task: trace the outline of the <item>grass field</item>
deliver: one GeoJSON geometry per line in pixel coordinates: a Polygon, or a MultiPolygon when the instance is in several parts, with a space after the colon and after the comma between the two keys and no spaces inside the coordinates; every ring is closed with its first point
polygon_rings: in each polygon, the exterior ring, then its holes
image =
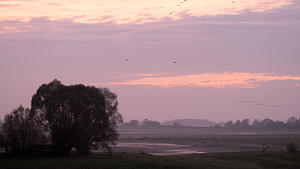
{"type": "Polygon", "coordinates": [[[54,157],[34,157],[20,158],[6,157],[0,159],[0,168],[3,169],[177,169],[243,169],[259,169],[263,168],[278,169],[298,169],[300,165],[300,153],[274,152],[233,152],[231,153],[217,153],[195,154],[184,155],[162,156],[157,156],[144,154],[124,153],[113,153],[110,157],[105,153],[94,153],[89,156],[54,157]]]}

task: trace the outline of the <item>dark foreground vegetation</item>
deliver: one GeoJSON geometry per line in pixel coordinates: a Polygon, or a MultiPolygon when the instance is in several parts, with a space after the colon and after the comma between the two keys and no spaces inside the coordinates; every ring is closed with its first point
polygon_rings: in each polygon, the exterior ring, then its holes
{"type": "Polygon", "coordinates": [[[194,154],[184,155],[162,156],[155,156],[147,154],[121,153],[114,153],[109,156],[105,153],[93,153],[89,156],[52,157],[28,157],[24,158],[10,157],[5,157],[0,159],[0,168],[5,169],[31,169],[35,168],[44,169],[89,169],[116,169],[114,168],[123,169],[166,169],[197,169],[195,168],[204,169],[246,169],[250,168],[255,169],[269,168],[274,169],[296,169],[300,167],[300,153],[276,152],[233,152],[231,153],[216,153],[194,154]]]}
{"type": "Polygon", "coordinates": [[[0,122],[0,150],[5,150],[6,154],[9,154],[17,156],[22,155],[47,155],[68,156],[73,148],[79,154],[88,154],[91,147],[99,147],[104,148],[110,151],[110,145],[114,144],[118,137],[117,129],[117,124],[122,121],[122,116],[118,111],[118,107],[117,95],[113,93],[107,88],[98,88],[91,86],[85,86],[81,84],[66,86],[56,79],[49,83],[41,85],[32,97],[31,104],[31,109],[21,106],[15,109],[9,114],[5,115],[4,122],[0,122]]]}

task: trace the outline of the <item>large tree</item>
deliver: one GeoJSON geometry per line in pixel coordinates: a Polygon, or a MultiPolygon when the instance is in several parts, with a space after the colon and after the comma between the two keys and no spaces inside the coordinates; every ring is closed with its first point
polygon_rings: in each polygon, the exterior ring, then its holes
{"type": "Polygon", "coordinates": [[[118,105],[117,96],[106,88],[98,88],[91,86],[85,86],[81,84],[68,86],[63,85],[61,82],[55,79],[48,84],[43,84],[33,96],[31,102],[32,110],[43,122],[44,126],[51,136],[53,145],[55,146],[57,155],[68,155],[73,147],[75,147],[79,153],[88,153],[90,145],[94,143],[99,143],[103,146],[108,147],[109,144],[113,144],[118,135],[116,129],[117,123],[122,121],[122,117],[118,111],[117,106],[118,105]]]}

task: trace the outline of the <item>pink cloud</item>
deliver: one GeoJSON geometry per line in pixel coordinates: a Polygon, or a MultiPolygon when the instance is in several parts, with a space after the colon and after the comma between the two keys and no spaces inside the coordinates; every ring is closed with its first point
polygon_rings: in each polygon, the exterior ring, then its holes
{"type": "Polygon", "coordinates": [[[217,73],[195,74],[190,75],[168,76],[163,77],[159,76],[154,77],[156,74],[140,74],[140,78],[133,80],[124,81],[120,82],[102,83],[93,83],[93,85],[98,85],[102,84],[109,85],[147,85],[158,86],[163,88],[167,88],[179,86],[198,87],[226,88],[255,88],[259,87],[264,82],[272,81],[277,80],[300,80],[300,76],[278,75],[270,73],[253,73],[235,72],[229,73],[231,72],[225,72],[221,73],[217,73]],[[144,77],[148,75],[150,77],[144,77]]]}
{"type": "Polygon", "coordinates": [[[60,4],[58,3],[50,2],[46,2],[48,3],[44,3],[43,5],[50,6],[60,6],[60,4]]]}
{"type": "Polygon", "coordinates": [[[170,75],[170,73],[165,73],[167,72],[163,73],[149,73],[143,74],[131,75],[134,76],[141,76],[139,77],[143,76],[147,76],[150,77],[157,76],[166,75],[170,75]]]}
{"type": "Polygon", "coordinates": [[[18,7],[22,5],[18,4],[0,4],[0,8],[5,8],[18,7]]]}
{"type": "Polygon", "coordinates": [[[47,17],[53,20],[60,20],[74,18],[80,16],[85,16],[78,20],[74,20],[74,22],[81,23],[98,23],[107,22],[107,20],[100,20],[101,16],[113,15],[114,19],[109,21],[122,25],[130,23],[137,24],[141,24],[149,22],[158,22],[166,18],[172,18],[172,20],[177,20],[181,19],[185,16],[194,16],[198,17],[205,16],[214,16],[226,14],[238,14],[246,10],[261,12],[278,8],[292,3],[287,0],[264,0],[266,1],[255,0],[239,3],[238,4],[238,8],[229,1],[227,2],[223,0],[205,1],[188,1],[178,6],[173,1],[169,0],[163,1],[155,0],[150,3],[135,2],[131,1],[116,0],[115,3],[105,2],[101,2],[101,3],[90,0],[82,1],[76,1],[76,2],[69,0],[61,1],[55,0],[51,1],[29,0],[4,1],[2,0],[0,6],[5,4],[4,8],[8,8],[15,3],[19,3],[22,7],[15,10],[5,10],[0,17],[0,21],[11,19],[16,20],[28,21],[36,17],[47,17]],[[227,10],[229,9],[233,7],[233,11],[227,10]],[[174,14],[170,15],[171,10],[174,14]]]}

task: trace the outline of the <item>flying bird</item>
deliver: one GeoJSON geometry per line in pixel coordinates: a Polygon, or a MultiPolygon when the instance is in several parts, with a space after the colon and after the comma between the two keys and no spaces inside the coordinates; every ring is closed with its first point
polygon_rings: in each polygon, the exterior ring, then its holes
{"type": "Polygon", "coordinates": [[[125,59],[125,61],[128,61],[128,59],[125,59]]]}
{"type": "Polygon", "coordinates": [[[177,60],[172,62],[175,64],[176,62],[177,64],[177,60]]]}
{"type": "Polygon", "coordinates": [[[254,104],[258,106],[270,107],[279,108],[283,106],[281,105],[274,105],[266,104],[254,101],[236,101],[233,103],[243,103],[254,104]]]}
{"type": "Polygon", "coordinates": [[[208,83],[212,81],[210,80],[205,80],[207,81],[202,81],[202,83],[208,83]]]}

